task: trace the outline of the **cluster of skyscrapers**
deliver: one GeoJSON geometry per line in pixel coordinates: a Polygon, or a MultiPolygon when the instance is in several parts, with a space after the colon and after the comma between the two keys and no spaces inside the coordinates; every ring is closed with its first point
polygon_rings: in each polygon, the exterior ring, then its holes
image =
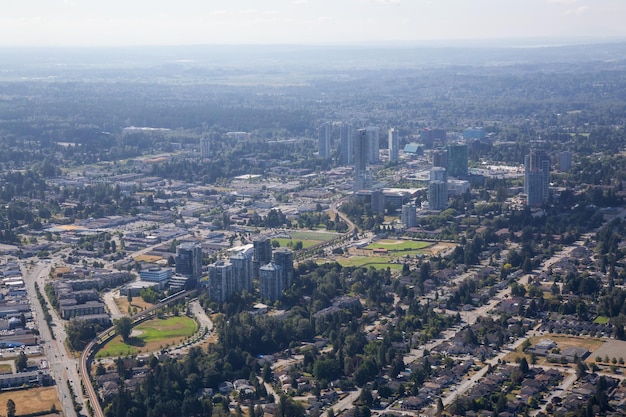
{"type": "Polygon", "coordinates": [[[286,248],[280,248],[274,251],[272,249],[270,238],[261,238],[253,242],[252,246],[245,246],[227,260],[221,260],[209,265],[209,292],[211,299],[217,302],[223,302],[229,299],[234,293],[253,292],[253,280],[258,280],[261,298],[265,300],[272,301],[279,299],[284,291],[291,285],[293,278],[293,252],[286,248]]]}
{"type": "MultiPolygon", "coordinates": [[[[320,158],[328,158],[332,156],[333,131],[339,133],[338,160],[343,165],[355,165],[355,180],[354,191],[370,190],[372,186],[371,175],[367,165],[380,163],[379,149],[380,145],[380,128],[376,126],[370,126],[360,129],[355,129],[350,123],[341,123],[333,124],[326,122],[320,125],[318,132],[318,149],[320,158]]],[[[391,128],[388,132],[389,162],[398,162],[400,153],[400,141],[397,129],[391,128]]]]}

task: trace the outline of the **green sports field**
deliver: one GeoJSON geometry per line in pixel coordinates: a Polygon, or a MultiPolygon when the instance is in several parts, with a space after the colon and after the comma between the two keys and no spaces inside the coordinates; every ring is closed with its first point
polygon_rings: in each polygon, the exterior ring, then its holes
{"type": "Polygon", "coordinates": [[[178,343],[183,339],[187,338],[193,335],[198,329],[197,323],[191,318],[184,316],[177,316],[164,319],[155,318],[142,323],[135,327],[131,336],[127,343],[123,342],[121,337],[117,336],[110,341],[100,350],[96,354],[96,358],[109,357],[114,357],[132,355],[142,352],[153,352],[158,350],[167,345],[172,345],[178,343]]]}
{"type": "Polygon", "coordinates": [[[396,252],[417,251],[422,250],[429,247],[433,245],[433,242],[402,240],[383,239],[372,243],[365,248],[366,249],[374,250],[375,249],[385,249],[390,252],[396,252]]]}

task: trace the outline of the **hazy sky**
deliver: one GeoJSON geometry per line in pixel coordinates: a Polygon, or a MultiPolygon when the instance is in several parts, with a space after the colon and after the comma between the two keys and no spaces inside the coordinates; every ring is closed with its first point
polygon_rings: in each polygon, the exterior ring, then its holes
{"type": "Polygon", "coordinates": [[[0,46],[92,46],[269,43],[294,44],[346,43],[384,41],[559,37],[626,37],[626,0],[219,0],[2,0],[0,15],[0,46]]]}

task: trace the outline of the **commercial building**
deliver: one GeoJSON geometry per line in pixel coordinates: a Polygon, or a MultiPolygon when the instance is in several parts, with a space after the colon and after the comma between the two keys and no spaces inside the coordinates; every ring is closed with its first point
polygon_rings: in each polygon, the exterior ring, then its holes
{"type": "Polygon", "coordinates": [[[151,267],[151,268],[140,271],[140,277],[141,281],[144,281],[158,283],[159,288],[162,289],[167,285],[168,280],[172,277],[173,273],[172,269],[166,268],[155,267],[151,267]]]}
{"type": "Polygon", "coordinates": [[[448,175],[455,178],[466,178],[468,173],[468,159],[469,157],[467,144],[463,143],[452,143],[447,145],[447,163],[448,175]]]}
{"type": "Polygon", "coordinates": [[[202,273],[202,254],[201,245],[194,243],[181,243],[176,247],[175,268],[176,274],[192,278],[199,278],[202,273]]]}
{"type": "Polygon", "coordinates": [[[447,172],[446,168],[435,166],[431,168],[429,177],[430,181],[440,181],[447,182],[447,172]]]}

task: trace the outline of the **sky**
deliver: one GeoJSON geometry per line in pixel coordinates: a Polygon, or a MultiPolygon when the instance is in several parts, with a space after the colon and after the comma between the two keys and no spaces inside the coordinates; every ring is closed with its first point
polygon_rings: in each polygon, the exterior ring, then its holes
{"type": "Polygon", "coordinates": [[[606,39],[626,37],[626,25],[622,24],[626,13],[626,0],[219,0],[2,0],[0,15],[0,46],[133,46],[156,45],[241,44],[355,44],[377,42],[414,41],[555,38],[583,38],[606,39]]]}

